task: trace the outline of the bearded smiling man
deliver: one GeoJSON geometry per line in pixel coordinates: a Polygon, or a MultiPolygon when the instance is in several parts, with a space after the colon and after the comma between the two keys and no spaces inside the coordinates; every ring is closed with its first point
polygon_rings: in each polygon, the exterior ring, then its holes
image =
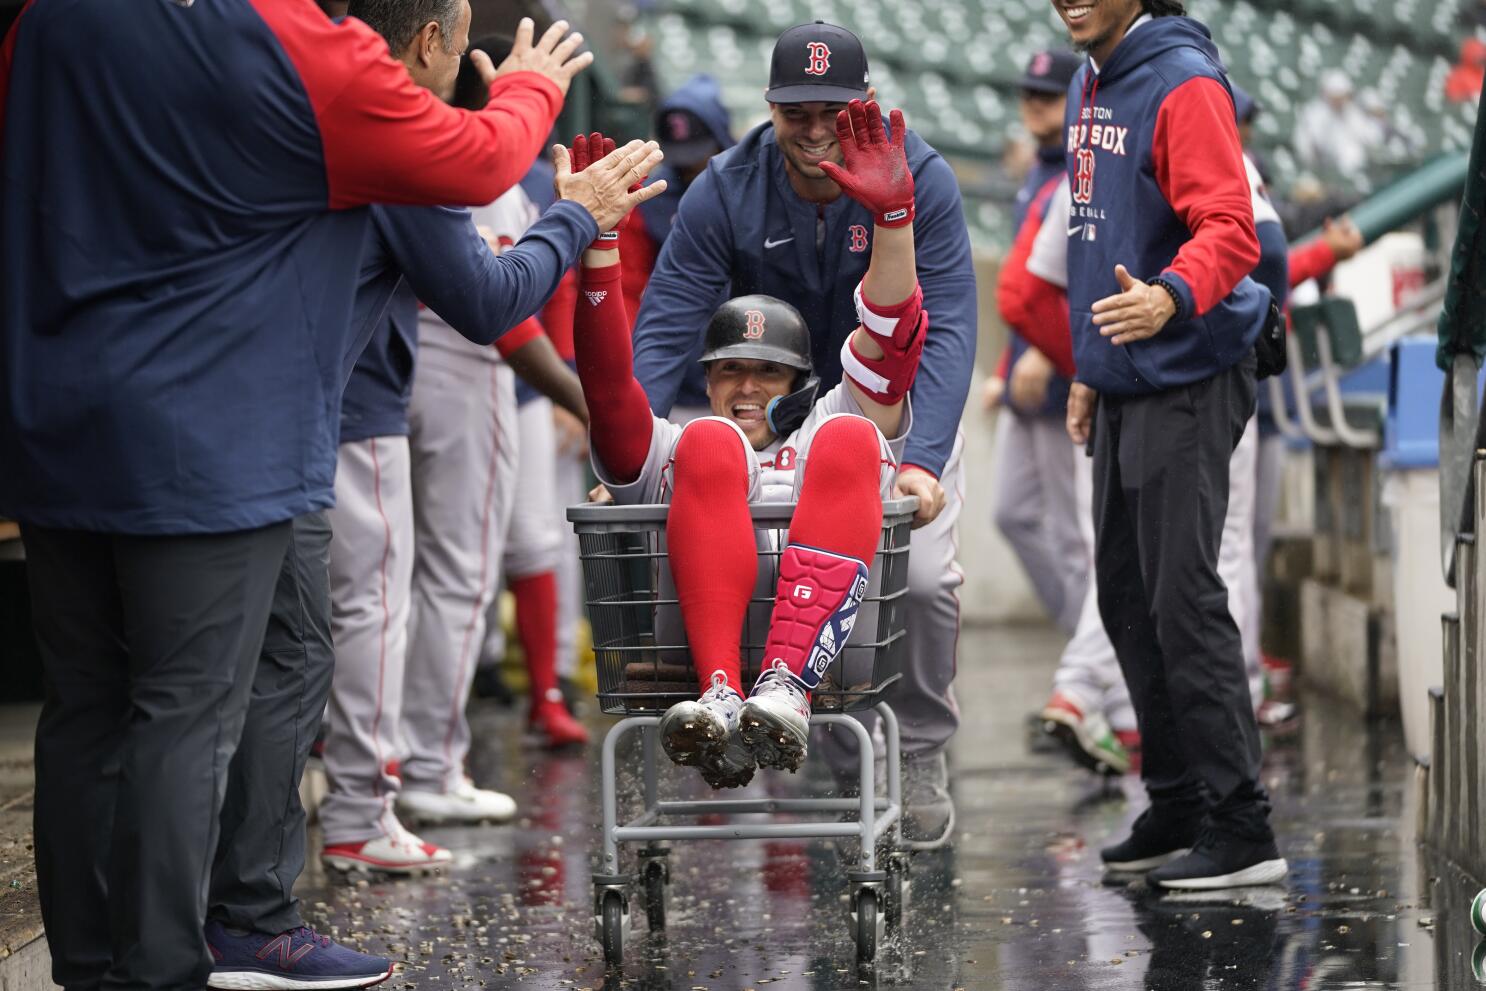
{"type": "Polygon", "coordinates": [[[1151,800],[1127,839],[1101,852],[1109,871],[1146,873],[1152,885],[1202,889],[1281,882],[1288,873],[1268,821],[1269,798],[1258,780],[1260,750],[1239,637],[1216,566],[1229,490],[1228,465],[1255,405],[1256,343],[1278,318],[1268,291],[1248,277],[1261,256],[1230,87],[1209,33],[1174,0],[1052,0],[1076,46],[1090,57],[1070,85],[1065,146],[1073,204],[1068,226],[1068,299],[1077,372],[1068,407],[1068,430],[1076,443],[1093,442],[1096,563],[1100,612],[1128,683],[1143,743],[1142,776],[1151,800]]]}

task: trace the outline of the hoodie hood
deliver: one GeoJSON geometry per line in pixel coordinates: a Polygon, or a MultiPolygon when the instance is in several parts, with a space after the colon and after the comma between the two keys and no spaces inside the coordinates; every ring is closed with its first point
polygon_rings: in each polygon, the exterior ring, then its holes
{"type": "Polygon", "coordinates": [[[1142,65],[1178,48],[1194,48],[1201,52],[1221,70],[1223,65],[1219,52],[1207,28],[1199,22],[1189,17],[1172,15],[1152,18],[1122,40],[1105,64],[1099,66],[1100,85],[1107,85],[1142,65]]]}

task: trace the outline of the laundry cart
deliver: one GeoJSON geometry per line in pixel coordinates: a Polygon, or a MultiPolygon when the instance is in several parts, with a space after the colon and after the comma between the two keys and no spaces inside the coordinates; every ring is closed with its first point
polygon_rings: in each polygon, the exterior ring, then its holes
{"type": "MultiPolygon", "coordinates": [[[[849,922],[860,962],[871,962],[886,931],[901,926],[909,862],[901,839],[900,754],[898,723],[883,694],[900,676],[905,657],[909,536],[916,498],[886,501],[880,542],[871,566],[868,590],[845,648],[812,696],[812,726],[828,725],[856,740],[859,795],[766,799],[714,797],[704,801],[666,801],[658,797],[659,717],[674,703],[698,697],[698,681],[691,662],[665,546],[667,505],[579,506],[567,510],[578,537],[603,712],[624,717],[607,732],[602,749],[603,850],[599,870],[593,875],[595,931],[609,963],[620,963],[630,923],[631,894],[638,894],[651,931],[665,928],[669,842],[705,839],[856,839],[857,861],[847,874],[850,885],[849,922]],[[639,733],[643,807],[621,820],[615,757],[622,739],[639,733]],[[876,710],[882,730],[886,788],[877,784],[873,739],[851,711],[876,710]],[[621,847],[639,846],[632,868],[626,869],[621,847]],[[716,819],[744,815],[751,820],[715,824],[716,819]],[[772,814],[770,821],[756,821],[759,813],[772,814]]],[[[741,656],[745,690],[759,675],[782,551],[795,505],[763,502],[749,507],[759,550],[759,580],[745,620],[741,656]]]]}

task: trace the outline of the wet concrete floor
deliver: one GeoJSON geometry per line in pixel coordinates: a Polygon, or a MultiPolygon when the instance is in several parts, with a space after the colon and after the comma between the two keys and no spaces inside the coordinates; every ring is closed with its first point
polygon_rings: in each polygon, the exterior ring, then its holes
{"type": "MultiPolygon", "coordinates": [[[[649,934],[638,898],[622,967],[607,969],[593,933],[591,877],[598,833],[597,744],[582,756],[552,757],[521,747],[520,715],[478,702],[472,714],[478,743],[470,769],[478,783],[514,793],[523,817],[512,826],[427,829],[421,834],[454,850],[457,862],[445,876],[421,879],[348,881],[312,862],[298,889],[312,922],[341,939],[404,961],[390,988],[844,989],[874,987],[941,989],[1286,989],[1467,987],[1475,984],[1471,959],[1486,960],[1466,920],[1473,884],[1453,869],[1422,857],[1414,841],[1418,787],[1396,723],[1369,724],[1322,698],[1306,698],[1298,729],[1266,740],[1265,781],[1275,801],[1274,821],[1292,871],[1285,888],[1247,889],[1221,896],[1164,895],[1102,882],[1097,849],[1122,832],[1143,804],[1136,778],[1106,786],[1056,753],[1034,752],[1024,729],[1026,715],[1044,701],[1061,641],[1051,630],[1015,628],[965,632],[957,687],[964,723],[951,748],[958,826],[950,848],[913,857],[911,898],[903,932],[880,951],[874,969],[858,969],[848,923],[845,878],[830,840],[674,843],[667,934],[649,934]]],[[[755,794],[797,795],[804,779],[767,771],[750,787],[755,794]]],[[[662,792],[701,796],[691,770],[667,767],[662,792]]],[[[596,739],[612,721],[591,713],[596,739]]]]}

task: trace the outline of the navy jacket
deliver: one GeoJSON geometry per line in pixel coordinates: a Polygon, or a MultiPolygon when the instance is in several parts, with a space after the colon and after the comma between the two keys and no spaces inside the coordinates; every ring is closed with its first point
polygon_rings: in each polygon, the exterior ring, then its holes
{"type": "Polygon", "coordinates": [[[1068,291],[1077,379],[1107,395],[1139,395],[1205,380],[1235,364],[1250,352],[1266,317],[1270,294],[1249,277],[1260,257],[1249,184],[1242,157],[1228,82],[1206,28],[1187,17],[1167,16],[1136,25],[1097,73],[1086,63],[1069,87],[1067,160],[1074,203],[1069,224],[1068,291]],[[1098,299],[1119,293],[1115,264],[1123,264],[1137,280],[1162,276],[1177,290],[1182,306],[1160,333],[1146,340],[1115,347],[1093,326],[1090,308],[1098,299]]]}
{"type": "MultiPolygon", "coordinates": [[[[1013,231],[1020,231],[1035,196],[1048,182],[1057,177],[1066,178],[1066,163],[1063,151],[1057,147],[1037,149],[1037,158],[1016,198],[1013,219],[1013,231]]],[[[1021,410],[1011,404],[1008,392],[1007,406],[1014,414],[1065,417],[1071,381],[1056,372],[1049,383],[1046,397],[1041,407],[1035,410],[1021,410]]],[[[1014,328],[1009,328],[1009,370],[1031,346],[1014,328]]],[[[1042,212],[1046,216],[1046,203],[1042,212]]]]}
{"type": "Polygon", "coordinates": [[[348,361],[364,344],[351,313],[371,203],[485,203],[517,180],[544,140],[563,101],[555,85],[532,73],[515,73],[492,86],[492,106],[473,114],[452,109],[412,82],[380,36],[357,20],[334,25],[309,0],[197,0],[192,4],[108,0],[34,0],[17,19],[0,57],[0,418],[0,513],[36,525],[114,533],[179,534],[253,529],[332,504],[341,395],[348,361]]]}
{"type": "MultiPolygon", "coordinates": [[[[635,370],[657,415],[665,415],[675,403],[706,405],[704,382],[699,364],[706,324],[719,304],[734,296],[764,292],[789,302],[801,312],[813,335],[815,370],[826,389],[841,381],[840,348],[857,325],[852,293],[868,268],[873,215],[846,195],[822,207],[799,198],[789,183],[771,125],[766,122],[747,134],[737,146],[713,159],[683,197],[672,231],[661,250],[635,326],[635,370]]],[[[958,185],[948,163],[910,129],[905,140],[908,163],[915,178],[917,268],[931,327],[912,394],[915,423],[904,460],[940,475],[952,451],[972,372],[977,330],[976,282],[958,185]]]]}
{"type": "Polygon", "coordinates": [[[417,354],[416,304],[409,319],[405,313],[382,319],[394,292],[405,279],[409,298],[422,302],[472,342],[487,345],[544,306],[562,278],[599,231],[591,215],[578,204],[559,201],[533,225],[519,243],[497,256],[488,248],[467,210],[433,207],[372,207],[372,231],[362,261],[354,318],[360,335],[377,331],[351,370],[343,401],[339,439],[343,443],[378,436],[406,435],[408,431],[407,411],[417,354]]]}

